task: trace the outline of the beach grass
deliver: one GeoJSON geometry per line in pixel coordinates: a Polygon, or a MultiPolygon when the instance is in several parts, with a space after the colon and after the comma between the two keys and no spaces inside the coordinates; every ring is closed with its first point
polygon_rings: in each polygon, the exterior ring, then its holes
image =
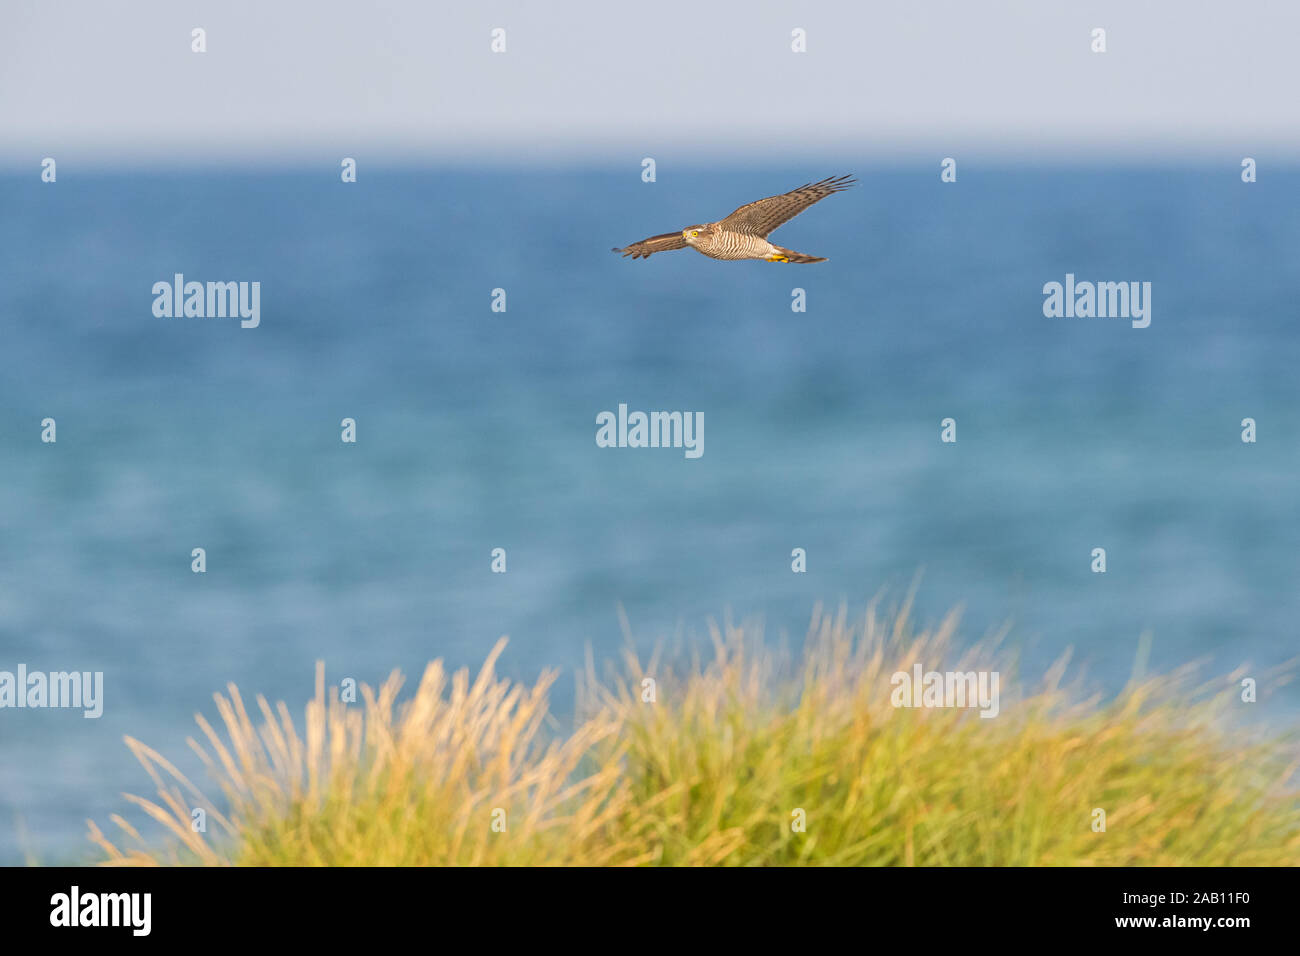
{"type": "Polygon", "coordinates": [[[251,711],[234,685],[215,697],[219,727],[199,715],[199,736],[190,740],[222,795],[212,800],[165,757],[133,738],[126,741],[156,787],[152,797],[127,796],[158,834],[114,814],[112,840],[92,820],[89,835],[108,865],[780,865],[957,866],[1295,865],[1300,862],[1299,750],[1294,729],[1260,729],[1241,695],[1242,672],[1199,683],[1191,668],[1155,677],[1140,675],[1109,699],[1084,693],[1078,680],[1065,684],[1066,658],[1021,692],[1011,660],[992,643],[956,649],[954,614],[928,631],[911,628],[907,606],[883,616],[873,607],[859,618],[818,610],[798,656],[767,645],[753,627],[712,626],[709,653],[684,659],[626,657],[598,673],[591,661],[580,678],[576,716],[563,731],[551,711],[552,670],[530,685],[498,677],[495,666],[506,642],[498,642],[475,677],[431,663],[410,695],[397,674],[345,705],[318,665],[315,695],[298,723],[287,706],[256,698],[251,711]],[[998,716],[984,719],[977,708],[894,707],[891,677],[920,663],[926,670],[971,671],[1003,668],[998,716]],[[195,808],[206,813],[205,833],[192,827],[195,808]]]}

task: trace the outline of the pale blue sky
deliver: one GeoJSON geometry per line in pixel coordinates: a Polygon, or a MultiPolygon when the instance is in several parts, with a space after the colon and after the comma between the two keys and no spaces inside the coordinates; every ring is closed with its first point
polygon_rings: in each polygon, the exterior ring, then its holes
{"type": "Polygon", "coordinates": [[[750,0],[719,2],[418,2],[95,0],[3,0],[0,17],[0,162],[23,165],[48,154],[76,163],[277,162],[362,153],[370,163],[433,160],[562,161],[585,156],[621,162],[659,153],[760,162],[780,156],[835,152],[887,159],[898,154],[997,155],[1026,160],[1060,157],[1083,160],[1300,159],[1299,3],[1289,0],[1082,2],[1071,0],[772,3],[750,0]],[[808,31],[808,53],[792,54],[789,35],[796,26],[808,31]],[[208,53],[190,53],[190,29],[207,29],[208,53]],[[506,28],[508,53],[489,52],[491,28],[506,28]],[[1107,29],[1108,53],[1089,51],[1092,28],[1107,29]]]}

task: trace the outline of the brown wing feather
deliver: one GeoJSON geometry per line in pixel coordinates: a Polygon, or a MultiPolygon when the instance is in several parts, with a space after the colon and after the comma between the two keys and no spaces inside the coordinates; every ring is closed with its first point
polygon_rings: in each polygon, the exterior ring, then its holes
{"type": "Polygon", "coordinates": [[[613,252],[621,252],[625,258],[630,256],[634,259],[648,257],[654,253],[685,248],[687,244],[680,231],[673,233],[663,234],[647,238],[623,248],[612,248],[613,252]]]}
{"type": "Polygon", "coordinates": [[[724,229],[764,238],[778,227],[825,197],[848,188],[856,182],[851,176],[830,177],[819,182],[806,184],[784,194],[758,200],[741,206],[718,224],[724,229]]]}

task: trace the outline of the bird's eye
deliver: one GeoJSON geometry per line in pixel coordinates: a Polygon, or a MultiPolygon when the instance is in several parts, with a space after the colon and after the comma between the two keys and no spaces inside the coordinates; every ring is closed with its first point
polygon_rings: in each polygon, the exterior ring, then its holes
{"type": "Polygon", "coordinates": [[[691,233],[692,237],[698,237],[699,233],[699,230],[692,230],[691,233]]]}

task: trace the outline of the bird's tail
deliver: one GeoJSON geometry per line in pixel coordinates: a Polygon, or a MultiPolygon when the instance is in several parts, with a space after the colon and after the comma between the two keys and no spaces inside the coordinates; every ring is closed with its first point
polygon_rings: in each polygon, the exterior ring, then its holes
{"type": "Polygon", "coordinates": [[[780,246],[775,246],[777,252],[767,260],[777,262],[804,263],[813,263],[827,261],[826,257],[816,257],[797,252],[780,246]]]}

